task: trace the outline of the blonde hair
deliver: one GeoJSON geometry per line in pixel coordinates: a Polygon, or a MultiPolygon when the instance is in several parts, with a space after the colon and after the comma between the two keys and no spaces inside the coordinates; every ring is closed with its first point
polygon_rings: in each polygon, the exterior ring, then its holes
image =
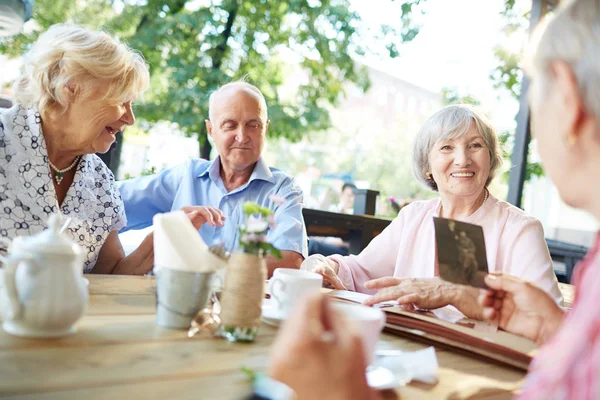
{"type": "Polygon", "coordinates": [[[68,24],[58,24],[51,27],[41,35],[25,57],[24,70],[13,86],[13,92],[16,103],[26,106],[37,106],[43,118],[49,111],[63,113],[69,106],[64,94],[64,87],[71,84],[75,89],[76,99],[87,99],[91,93],[93,83],[103,84],[106,89],[102,99],[110,103],[118,104],[131,100],[145,91],[149,82],[149,71],[146,63],[141,55],[117,39],[104,32],[92,31],[80,26],[68,24]]]}
{"type": "Polygon", "coordinates": [[[413,149],[413,174],[418,181],[430,189],[438,191],[437,183],[426,173],[430,171],[429,155],[434,144],[440,140],[457,138],[467,133],[473,124],[490,152],[490,166],[489,175],[485,184],[487,187],[493,179],[496,172],[503,162],[501,149],[495,131],[485,116],[474,108],[468,105],[450,105],[438,111],[426,120],[416,137],[413,149]]]}
{"type": "Polygon", "coordinates": [[[533,71],[541,79],[539,87],[542,95],[547,91],[552,83],[550,65],[555,61],[564,61],[569,65],[576,79],[578,88],[588,112],[593,113],[596,118],[600,118],[600,69],[598,65],[600,58],[600,2],[596,0],[586,0],[566,1],[562,0],[555,15],[545,17],[536,29],[529,46],[525,63],[525,70],[531,75],[533,71]]]}

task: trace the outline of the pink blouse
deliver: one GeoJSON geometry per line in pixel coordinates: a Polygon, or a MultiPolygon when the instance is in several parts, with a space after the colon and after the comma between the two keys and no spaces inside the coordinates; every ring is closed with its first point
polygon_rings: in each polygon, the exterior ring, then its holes
{"type": "Polygon", "coordinates": [[[575,271],[574,282],[576,289],[575,301],[572,308],[564,318],[560,329],[540,350],[533,360],[522,391],[516,398],[521,399],[575,399],[582,400],[600,399],[600,309],[598,305],[600,298],[600,232],[594,246],[583,261],[579,263],[575,271]]]}
{"type": "MultiPolygon", "coordinates": [[[[329,257],[340,264],[338,275],[348,290],[371,294],[375,292],[364,287],[366,281],[387,276],[421,278],[431,278],[437,275],[435,258],[436,254],[433,217],[438,215],[441,199],[413,202],[401,210],[399,214],[383,232],[372,240],[370,244],[359,254],[345,257],[334,255],[329,257]]],[[[553,264],[545,240],[541,223],[518,208],[513,206],[490,195],[483,206],[462,221],[483,226],[489,272],[503,272],[533,282],[547,292],[560,304],[562,298],[553,269],[553,264]]]]}

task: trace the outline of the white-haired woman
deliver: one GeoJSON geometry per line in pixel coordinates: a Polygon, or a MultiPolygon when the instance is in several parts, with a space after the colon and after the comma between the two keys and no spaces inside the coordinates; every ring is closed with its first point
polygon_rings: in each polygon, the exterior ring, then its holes
{"type": "Polygon", "coordinates": [[[484,231],[489,272],[502,272],[521,277],[538,285],[560,303],[561,297],[540,222],[517,208],[492,196],[487,189],[502,161],[498,141],[494,130],[484,117],[471,107],[463,105],[451,105],[437,112],[426,121],[416,137],[413,158],[413,171],[417,179],[441,195],[438,199],[423,201],[415,201],[401,210],[397,218],[358,255],[345,257],[334,255],[326,258],[319,255],[310,256],[302,263],[302,269],[318,272],[336,288],[342,288],[374,295],[365,303],[370,305],[387,300],[397,300],[400,304],[430,309],[452,305],[469,317],[479,319],[483,317],[482,308],[477,301],[479,290],[472,287],[445,282],[438,278],[433,217],[441,217],[481,225],[484,231]]]}
{"type": "MultiPolygon", "coordinates": [[[[530,94],[532,129],[545,170],[556,186],[562,199],[573,207],[583,209],[600,221],[600,188],[598,177],[600,169],[600,62],[600,2],[596,0],[578,0],[570,2],[561,2],[560,10],[536,31],[537,46],[531,54],[526,73],[531,77],[530,94]]],[[[600,233],[596,241],[586,257],[577,267],[573,278],[576,289],[575,303],[567,314],[553,303],[545,293],[535,286],[514,277],[502,276],[491,276],[485,281],[497,292],[491,292],[480,300],[486,306],[485,317],[498,320],[503,329],[525,336],[543,345],[534,359],[519,399],[600,399],[600,394],[600,249],[600,233]]]]}
{"type": "MultiPolygon", "coordinates": [[[[85,259],[84,272],[142,274],[152,268],[152,235],[148,236],[136,251],[126,258],[117,235],[126,222],[123,205],[112,174],[95,153],[108,151],[115,138],[116,133],[135,121],[131,103],[147,88],[149,77],[148,67],[140,55],[118,40],[103,32],[96,32],[74,25],[55,25],[40,36],[25,58],[24,72],[14,85],[15,106],[0,115],[0,237],[11,239],[20,235],[31,235],[44,229],[48,215],[59,212],[72,219],[67,231],[84,249],[85,259]]],[[[220,223],[220,212],[205,207],[187,210],[196,226],[208,220],[213,224],[220,223]]],[[[0,242],[0,252],[6,252],[6,242],[0,242]]]]}

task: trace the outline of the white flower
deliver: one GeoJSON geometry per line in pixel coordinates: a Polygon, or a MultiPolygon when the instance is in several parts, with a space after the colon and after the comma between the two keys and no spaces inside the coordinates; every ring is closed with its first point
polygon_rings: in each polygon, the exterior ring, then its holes
{"type": "Polygon", "coordinates": [[[246,232],[249,233],[261,233],[267,230],[268,228],[268,221],[254,217],[250,216],[248,219],[246,226],[246,232]]]}
{"type": "Polygon", "coordinates": [[[266,237],[264,234],[260,234],[250,233],[249,234],[245,234],[241,237],[241,241],[246,244],[251,243],[261,243],[266,242],[266,237]]]}
{"type": "Polygon", "coordinates": [[[269,199],[273,201],[275,204],[280,206],[286,202],[286,199],[280,196],[275,194],[271,194],[270,196],[269,194],[269,199]]]}

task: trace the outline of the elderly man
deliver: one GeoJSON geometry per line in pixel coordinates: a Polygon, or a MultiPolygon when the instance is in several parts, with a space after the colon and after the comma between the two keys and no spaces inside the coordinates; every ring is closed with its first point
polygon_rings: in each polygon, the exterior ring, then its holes
{"type": "Polygon", "coordinates": [[[278,267],[298,268],[307,253],[307,237],[302,215],[302,193],[292,179],[279,170],[268,167],[261,156],[269,123],[266,102],[261,92],[254,86],[244,82],[234,82],[225,85],[211,95],[209,101],[209,118],[206,122],[207,129],[220,155],[214,160],[191,159],[180,165],[152,176],[147,176],[121,182],[119,187],[124,203],[128,223],[124,230],[143,228],[152,225],[152,217],[156,214],[195,205],[210,206],[221,209],[225,216],[224,226],[210,226],[206,224],[201,227],[200,234],[207,244],[221,243],[229,250],[234,250],[238,240],[238,226],[243,223],[242,204],[247,201],[253,201],[274,211],[276,227],[268,233],[268,240],[282,252],[282,259],[267,256],[269,275],[278,267]],[[276,195],[286,200],[281,205],[275,204],[270,195],[276,195]]]}

